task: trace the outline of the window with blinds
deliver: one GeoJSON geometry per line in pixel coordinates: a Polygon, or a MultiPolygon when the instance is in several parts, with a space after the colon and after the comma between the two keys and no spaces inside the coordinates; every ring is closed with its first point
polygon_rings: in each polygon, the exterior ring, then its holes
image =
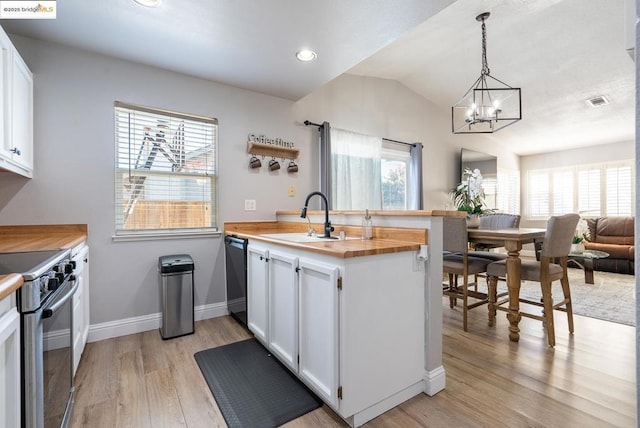
{"type": "Polygon", "coordinates": [[[601,179],[601,172],[600,168],[591,168],[579,169],[578,172],[578,187],[577,191],[578,201],[578,212],[585,216],[599,216],[601,212],[601,206],[600,202],[601,198],[601,179]]]}
{"type": "Polygon", "coordinates": [[[217,135],[217,119],[173,112],[116,102],[115,107],[115,153],[116,235],[157,232],[162,233],[200,230],[217,230],[216,219],[216,186],[217,172],[216,157],[217,135]]]}
{"type": "Polygon", "coordinates": [[[498,169],[496,188],[496,207],[500,212],[517,214],[520,213],[520,173],[518,170],[498,169]]]}
{"type": "Polygon", "coordinates": [[[584,217],[607,216],[633,216],[635,192],[633,184],[635,180],[633,168],[633,160],[620,162],[596,165],[580,166],[568,169],[562,168],[529,171],[526,197],[527,205],[526,215],[531,218],[546,218],[552,215],[559,215],[574,211],[584,217]]]}
{"type": "Polygon", "coordinates": [[[606,207],[607,215],[620,216],[631,216],[633,212],[632,202],[633,194],[633,190],[632,171],[631,166],[621,166],[619,167],[611,167],[606,169],[606,207]]]}
{"type": "Polygon", "coordinates": [[[528,212],[531,217],[540,217],[545,218],[550,215],[550,187],[549,189],[550,174],[545,171],[530,171],[528,175],[528,212]]]}
{"type": "Polygon", "coordinates": [[[574,174],[572,170],[561,170],[552,172],[552,184],[553,210],[554,215],[560,215],[574,212],[574,186],[573,184],[574,174]]]}

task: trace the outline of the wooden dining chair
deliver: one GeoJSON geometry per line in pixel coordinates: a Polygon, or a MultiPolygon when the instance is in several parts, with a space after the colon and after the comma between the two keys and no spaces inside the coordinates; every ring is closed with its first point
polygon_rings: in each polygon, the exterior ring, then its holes
{"type": "Polygon", "coordinates": [[[472,257],[468,257],[468,240],[466,219],[462,217],[443,217],[443,248],[444,252],[443,259],[443,272],[448,274],[448,285],[444,286],[443,294],[449,296],[450,309],[457,305],[457,300],[462,300],[463,322],[463,330],[468,331],[468,310],[489,303],[488,294],[469,289],[469,275],[485,272],[490,260],[472,257]],[[458,286],[458,277],[462,277],[462,286],[458,286]],[[469,301],[470,297],[473,301],[469,301]]]}
{"type": "MultiPolygon", "coordinates": [[[[579,214],[568,214],[560,216],[552,216],[548,221],[539,261],[521,261],[521,280],[535,281],[541,283],[542,301],[534,301],[520,297],[520,302],[544,308],[541,316],[533,313],[519,312],[524,316],[542,321],[546,329],[549,347],[555,347],[554,310],[559,310],[567,313],[569,330],[570,334],[574,332],[574,328],[570,288],[567,273],[567,262],[572,239],[579,219],[579,214]],[[552,293],[552,282],[560,279],[563,292],[563,299],[554,304],[552,293]]],[[[488,283],[490,300],[489,309],[490,325],[492,325],[496,314],[496,310],[509,310],[501,305],[509,302],[508,298],[497,301],[496,293],[498,277],[506,277],[506,260],[493,262],[487,266],[488,283]]]]}
{"type": "MultiPolygon", "coordinates": [[[[480,229],[495,229],[518,228],[519,226],[521,215],[502,213],[489,213],[480,216],[480,229]]],[[[471,257],[484,257],[496,261],[506,259],[506,254],[492,252],[489,250],[496,248],[500,248],[504,245],[499,244],[477,243],[473,245],[474,251],[470,252],[471,257]]]]}
{"type": "MultiPolygon", "coordinates": [[[[499,229],[518,228],[519,226],[521,215],[502,213],[488,213],[480,216],[480,229],[499,229]]],[[[492,261],[498,261],[507,259],[507,253],[490,251],[497,248],[502,248],[503,244],[475,243],[473,246],[473,251],[468,252],[471,257],[487,258],[492,261]]],[[[478,278],[485,276],[482,274],[477,274],[474,279],[476,292],[477,290],[478,278]]]]}

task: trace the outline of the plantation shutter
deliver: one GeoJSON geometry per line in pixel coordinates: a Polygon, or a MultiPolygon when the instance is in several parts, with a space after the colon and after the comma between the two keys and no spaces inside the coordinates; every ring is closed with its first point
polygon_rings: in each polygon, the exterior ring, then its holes
{"type": "Polygon", "coordinates": [[[582,169],[578,171],[578,211],[581,216],[597,216],[601,215],[601,191],[600,182],[601,172],[600,168],[590,168],[588,169],[582,169]]]}
{"type": "Polygon", "coordinates": [[[549,198],[549,191],[550,179],[548,171],[533,171],[529,173],[529,214],[533,217],[541,217],[546,218],[550,215],[549,198]]]}
{"type": "Polygon", "coordinates": [[[188,229],[216,229],[216,186],[217,168],[216,163],[217,119],[173,112],[115,102],[115,130],[116,158],[115,162],[116,234],[124,234],[145,231],[178,231],[188,229]]]}
{"type": "Polygon", "coordinates": [[[502,212],[514,214],[520,214],[520,175],[518,170],[498,170],[497,189],[497,208],[502,212]]]}
{"type": "Polygon", "coordinates": [[[552,185],[553,189],[552,193],[553,197],[553,202],[552,215],[560,215],[574,212],[573,206],[574,198],[574,187],[573,183],[574,179],[573,170],[563,170],[561,171],[554,171],[552,177],[552,185]]]}
{"type": "Polygon", "coordinates": [[[631,166],[622,166],[618,167],[606,167],[606,215],[613,216],[632,216],[633,184],[633,176],[631,166]]]}

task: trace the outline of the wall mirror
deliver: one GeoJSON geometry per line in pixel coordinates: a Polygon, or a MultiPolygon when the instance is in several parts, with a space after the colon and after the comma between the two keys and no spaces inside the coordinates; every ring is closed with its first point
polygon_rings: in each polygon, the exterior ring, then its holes
{"type": "Polygon", "coordinates": [[[468,149],[462,147],[461,151],[460,172],[459,176],[462,178],[463,171],[467,168],[472,170],[479,169],[483,177],[483,187],[485,194],[485,203],[488,209],[495,209],[497,201],[497,157],[489,154],[468,149]]]}

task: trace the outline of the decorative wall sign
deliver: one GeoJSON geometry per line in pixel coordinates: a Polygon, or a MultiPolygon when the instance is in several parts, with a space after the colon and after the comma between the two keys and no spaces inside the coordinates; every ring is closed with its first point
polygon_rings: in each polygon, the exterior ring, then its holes
{"type": "Polygon", "coordinates": [[[290,141],[286,141],[280,138],[269,138],[262,135],[257,136],[251,132],[248,137],[248,142],[253,143],[268,144],[280,147],[289,148],[294,148],[294,143],[290,141]]]}
{"type": "Polygon", "coordinates": [[[280,138],[269,138],[262,135],[257,136],[256,134],[251,133],[248,137],[247,146],[248,144],[247,152],[254,156],[259,155],[276,158],[295,160],[299,154],[299,150],[294,147],[294,143],[280,138]]]}

